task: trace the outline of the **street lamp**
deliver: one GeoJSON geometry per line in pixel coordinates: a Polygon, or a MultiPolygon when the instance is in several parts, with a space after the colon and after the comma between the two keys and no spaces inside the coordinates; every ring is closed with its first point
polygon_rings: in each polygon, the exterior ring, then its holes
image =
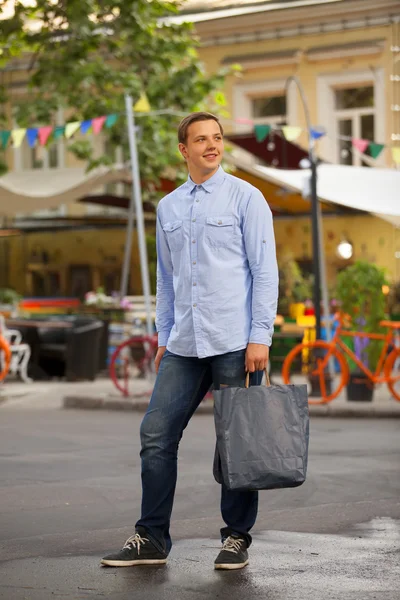
{"type": "MultiPolygon", "coordinates": [[[[315,141],[311,134],[311,123],[309,109],[306,97],[300,80],[295,76],[291,76],[286,80],[285,91],[286,98],[290,84],[295,83],[299,91],[303,106],[308,130],[309,158],[311,173],[311,209],[312,231],[313,264],[314,282],[314,291],[313,298],[316,322],[316,338],[321,339],[321,266],[320,219],[317,191],[317,160],[315,154],[315,141]]],[[[330,314],[326,314],[326,320],[327,322],[330,314]]]]}

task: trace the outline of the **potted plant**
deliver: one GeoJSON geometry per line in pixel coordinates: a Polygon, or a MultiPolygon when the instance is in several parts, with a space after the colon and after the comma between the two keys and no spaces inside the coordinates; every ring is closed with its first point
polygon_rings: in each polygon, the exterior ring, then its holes
{"type": "Polygon", "coordinates": [[[18,305],[22,298],[22,296],[12,289],[6,288],[0,288],[0,312],[6,316],[13,316],[17,311],[18,305]]]}
{"type": "Polygon", "coordinates": [[[400,281],[398,281],[390,287],[390,291],[388,297],[388,309],[390,314],[390,318],[396,321],[400,321],[400,281]]]}
{"type": "MultiPolygon", "coordinates": [[[[381,332],[380,322],[385,318],[385,308],[386,300],[382,288],[387,282],[384,270],[373,264],[363,261],[359,261],[345,269],[337,277],[337,296],[340,301],[341,311],[350,317],[347,321],[349,328],[353,331],[361,331],[371,333],[377,333],[381,332]]],[[[347,400],[353,400],[372,401],[373,393],[373,386],[354,362],[349,360],[350,374],[350,379],[347,389],[347,400]]],[[[376,366],[382,347],[382,340],[371,340],[359,337],[354,337],[353,350],[360,362],[373,371],[376,366]]]]}
{"type": "Polygon", "coordinates": [[[278,312],[283,315],[287,315],[294,319],[304,314],[304,303],[312,297],[312,276],[304,276],[297,262],[290,253],[286,253],[278,260],[279,272],[279,297],[278,312]]]}

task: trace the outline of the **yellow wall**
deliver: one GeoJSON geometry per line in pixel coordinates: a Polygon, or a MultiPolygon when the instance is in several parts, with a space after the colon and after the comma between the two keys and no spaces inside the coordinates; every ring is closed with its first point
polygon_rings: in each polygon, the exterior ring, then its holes
{"type": "MultiPolygon", "coordinates": [[[[333,32],[254,42],[226,45],[219,45],[200,48],[200,56],[203,61],[208,72],[215,72],[221,67],[223,58],[256,53],[273,53],[286,50],[297,49],[304,51],[312,47],[341,45],[350,43],[382,39],[386,41],[383,51],[377,55],[358,56],[309,62],[306,55],[302,54],[299,64],[257,68],[249,70],[244,66],[242,73],[238,76],[232,76],[226,81],[225,90],[229,109],[232,114],[233,92],[234,86],[257,81],[284,79],[292,75],[298,76],[304,88],[309,106],[312,123],[318,125],[317,86],[317,76],[350,71],[367,70],[373,78],[374,69],[382,66],[385,70],[386,102],[385,113],[386,117],[385,122],[386,140],[374,140],[380,143],[390,143],[391,125],[391,95],[389,91],[393,57],[390,48],[391,32],[389,27],[371,27],[341,32],[333,32]]],[[[305,118],[299,97],[297,103],[297,123],[289,124],[305,127],[305,118]]],[[[300,144],[306,147],[308,142],[304,132],[299,139],[300,144]]],[[[386,163],[391,164],[390,151],[387,150],[386,163]]],[[[234,125],[227,125],[227,131],[231,130],[234,125]]]]}
{"type": "MultiPolygon", "coordinates": [[[[26,295],[31,294],[29,275],[29,271],[40,267],[32,259],[32,254],[35,250],[40,253],[44,251],[48,252],[49,262],[46,268],[60,273],[62,285],[62,292],[65,296],[70,294],[69,285],[69,267],[75,265],[89,265],[93,267],[93,288],[102,285],[102,274],[108,270],[115,270],[121,273],[124,252],[125,234],[125,228],[118,229],[98,230],[67,231],[52,233],[31,233],[7,239],[9,247],[10,264],[12,267],[9,271],[9,286],[26,295]]],[[[136,234],[133,238],[131,260],[131,289],[134,294],[141,294],[141,279],[136,234]]],[[[1,243],[5,243],[4,237],[1,243]]]]}
{"type": "MultiPolygon", "coordinates": [[[[357,260],[365,260],[384,268],[387,272],[388,278],[393,281],[400,278],[400,260],[395,258],[395,252],[400,250],[400,231],[387,222],[369,215],[363,216],[341,216],[323,217],[323,235],[328,281],[333,286],[338,270],[357,260]],[[353,244],[354,253],[351,261],[346,261],[338,257],[336,252],[337,246],[344,238],[353,244]]],[[[278,257],[290,252],[296,260],[302,260],[312,259],[311,219],[302,217],[300,218],[282,219],[276,218],[274,223],[278,257]]]]}

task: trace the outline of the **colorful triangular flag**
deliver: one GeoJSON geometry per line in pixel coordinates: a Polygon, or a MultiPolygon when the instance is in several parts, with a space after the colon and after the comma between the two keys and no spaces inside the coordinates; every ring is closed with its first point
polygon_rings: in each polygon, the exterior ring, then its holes
{"type": "Polygon", "coordinates": [[[236,123],[246,125],[254,125],[254,121],[250,119],[246,118],[238,118],[234,121],[236,121],[236,123]]]}
{"type": "Polygon", "coordinates": [[[82,134],[86,134],[88,132],[92,125],[92,119],[88,119],[81,122],[80,126],[80,130],[82,134]]]}
{"type": "Polygon", "coordinates": [[[149,102],[145,93],[142,93],[142,94],[134,106],[134,111],[136,112],[140,112],[145,113],[150,112],[151,108],[149,102]]]}
{"type": "Polygon", "coordinates": [[[28,128],[26,131],[26,136],[29,147],[33,148],[36,142],[38,135],[38,128],[28,128]]]}
{"type": "Polygon", "coordinates": [[[7,145],[11,135],[11,131],[6,130],[0,132],[0,140],[1,148],[4,149],[5,149],[7,145]]]}
{"type": "Polygon", "coordinates": [[[400,163],[400,147],[396,147],[392,148],[392,154],[393,160],[396,165],[399,165],[400,163]]]}
{"type": "Polygon", "coordinates": [[[268,136],[271,130],[271,126],[269,125],[255,125],[255,135],[257,142],[263,142],[268,136]]]}
{"type": "Polygon", "coordinates": [[[106,120],[106,116],[102,116],[100,117],[94,118],[92,121],[92,129],[94,134],[99,134],[101,131],[106,120]]]}
{"type": "Polygon", "coordinates": [[[117,121],[118,117],[118,115],[116,114],[110,114],[112,115],[108,115],[105,122],[105,127],[108,128],[112,127],[117,121]]]}
{"type": "Polygon", "coordinates": [[[364,139],[360,139],[354,138],[352,140],[352,144],[359,152],[364,153],[366,149],[367,149],[369,145],[369,141],[364,139]]]}
{"type": "Polygon", "coordinates": [[[39,142],[41,146],[45,146],[53,130],[53,126],[46,126],[39,128],[39,132],[38,134],[39,138],[39,142]]]}
{"type": "Polygon", "coordinates": [[[26,133],[26,128],[19,128],[11,131],[11,136],[13,143],[14,147],[16,148],[20,147],[26,133]]]}
{"type": "Polygon", "coordinates": [[[75,122],[67,123],[65,127],[65,136],[67,139],[71,138],[74,133],[78,130],[81,124],[81,122],[77,121],[75,122]]]}
{"type": "Polygon", "coordinates": [[[53,135],[54,140],[58,140],[59,138],[64,136],[65,130],[65,126],[57,126],[54,128],[53,135]]]}
{"type": "Polygon", "coordinates": [[[310,128],[310,135],[313,140],[317,140],[326,135],[326,131],[324,128],[320,127],[310,128]]]}
{"type": "Polygon", "coordinates": [[[286,139],[286,140],[291,142],[296,140],[300,135],[302,131],[301,127],[285,126],[282,129],[283,134],[286,139]]]}
{"type": "Polygon", "coordinates": [[[369,151],[371,155],[372,158],[376,159],[379,157],[383,150],[385,146],[383,144],[371,143],[369,145],[369,151]]]}

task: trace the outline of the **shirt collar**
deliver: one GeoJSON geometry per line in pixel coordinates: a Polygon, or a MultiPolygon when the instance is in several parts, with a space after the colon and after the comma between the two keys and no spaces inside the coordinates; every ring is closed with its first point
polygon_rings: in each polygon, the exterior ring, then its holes
{"type": "Polygon", "coordinates": [[[191,178],[189,174],[187,182],[191,193],[195,187],[203,187],[206,192],[210,193],[218,186],[222,183],[225,178],[225,172],[220,165],[215,174],[207,180],[201,184],[196,184],[191,178]]]}

